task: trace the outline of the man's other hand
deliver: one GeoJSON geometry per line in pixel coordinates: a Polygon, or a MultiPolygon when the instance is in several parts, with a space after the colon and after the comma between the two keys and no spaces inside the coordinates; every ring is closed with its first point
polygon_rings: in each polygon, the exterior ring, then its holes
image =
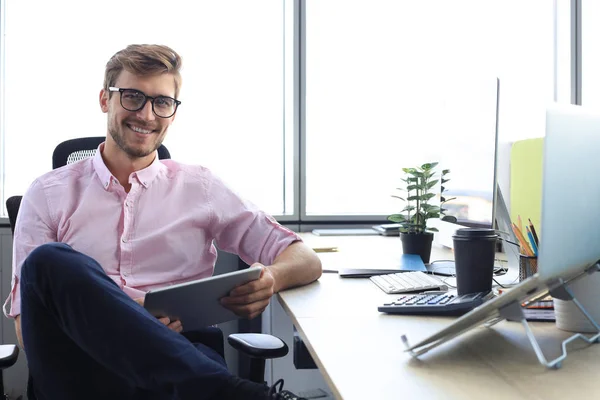
{"type": "Polygon", "coordinates": [[[261,314],[267,307],[274,293],[275,279],[267,267],[259,263],[256,263],[251,266],[258,266],[262,267],[261,274],[258,279],[239,286],[233,289],[228,296],[221,299],[221,304],[239,316],[245,318],[251,319],[261,314]]]}
{"type": "MultiPolygon", "coordinates": [[[[179,320],[177,320],[171,321],[169,317],[162,317],[157,319],[159,320],[159,321],[170,329],[178,333],[181,333],[183,329],[182,324],[179,320]]],[[[142,298],[138,298],[134,299],[134,301],[143,307],[144,305],[144,297],[140,297],[142,298]]]]}

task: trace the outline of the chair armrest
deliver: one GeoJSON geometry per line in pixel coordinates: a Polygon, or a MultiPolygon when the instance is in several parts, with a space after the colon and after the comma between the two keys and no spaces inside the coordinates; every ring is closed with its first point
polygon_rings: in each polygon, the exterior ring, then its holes
{"type": "Polygon", "coordinates": [[[0,345],[0,369],[4,369],[14,365],[18,358],[19,349],[16,345],[11,344],[7,345],[0,345]]]}
{"type": "Polygon", "coordinates": [[[253,358],[260,358],[264,359],[279,358],[288,354],[288,348],[287,344],[277,337],[268,334],[246,333],[230,334],[227,341],[232,347],[253,358]]]}

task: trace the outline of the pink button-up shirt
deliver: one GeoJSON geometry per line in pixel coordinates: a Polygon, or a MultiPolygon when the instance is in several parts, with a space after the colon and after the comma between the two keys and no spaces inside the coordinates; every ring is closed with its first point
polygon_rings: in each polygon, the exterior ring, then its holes
{"type": "Polygon", "coordinates": [[[181,164],[171,160],[155,160],[149,167],[131,174],[129,178],[131,188],[128,194],[107,168],[101,156],[102,144],[95,156],[52,171],[38,178],[31,186],[22,200],[14,236],[12,288],[5,305],[5,315],[14,317],[20,314],[20,294],[19,287],[21,267],[28,254],[39,245],[49,242],[62,242],[95,259],[109,276],[132,298],[143,297],[148,290],[212,275],[217,255],[215,244],[222,250],[237,254],[248,264],[256,262],[268,265],[291,243],[301,239],[296,234],[279,224],[271,217],[237,195],[206,168],[181,164]],[[11,305],[10,312],[6,313],[6,305],[10,299],[11,305]]]}

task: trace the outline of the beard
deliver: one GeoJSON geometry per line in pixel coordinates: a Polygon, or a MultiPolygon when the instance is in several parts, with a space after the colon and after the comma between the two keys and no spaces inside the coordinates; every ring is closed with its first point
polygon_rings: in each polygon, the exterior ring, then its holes
{"type": "MultiPolygon", "coordinates": [[[[117,145],[130,159],[142,158],[151,154],[159,148],[163,141],[165,132],[159,133],[150,133],[149,136],[155,137],[154,143],[150,146],[145,148],[137,146],[133,146],[127,143],[125,129],[131,129],[127,127],[127,121],[123,121],[120,127],[116,121],[113,121],[108,128],[109,133],[117,145]]],[[[145,127],[145,123],[134,122],[134,125],[145,127]]]]}

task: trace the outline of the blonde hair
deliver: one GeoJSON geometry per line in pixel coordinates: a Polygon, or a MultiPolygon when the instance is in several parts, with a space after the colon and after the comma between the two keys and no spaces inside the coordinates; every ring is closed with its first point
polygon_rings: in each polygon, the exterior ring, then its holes
{"type": "Polygon", "coordinates": [[[175,82],[175,98],[177,98],[179,93],[182,81],[180,73],[180,69],[182,64],[182,59],[175,51],[164,45],[138,44],[130,45],[113,55],[106,65],[104,81],[104,89],[108,91],[109,87],[114,86],[116,81],[122,70],[124,69],[133,74],[141,76],[148,76],[166,73],[172,74],[175,82]]]}

